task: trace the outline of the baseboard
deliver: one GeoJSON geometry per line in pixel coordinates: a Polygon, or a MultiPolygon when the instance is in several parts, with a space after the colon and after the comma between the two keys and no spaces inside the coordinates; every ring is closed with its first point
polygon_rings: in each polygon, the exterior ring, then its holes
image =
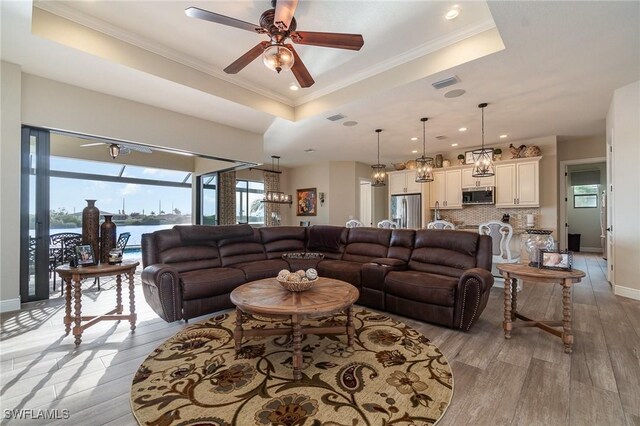
{"type": "Polygon", "coordinates": [[[614,293],[619,296],[625,297],[637,300],[640,300],[640,289],[636,289],[617,285],[615,286],[614,287],[614,293]]]}
{"type": "Polygon", "coordinates": [[[580,247],[580,252],[593,253],[602,253],[603,251],[601,247],[580,247]]]}
{"type": "Polygon", "coordinates": [[[20,300],[21,299],[18,298],[14,299],[4,300],[0,300],[0,313],[2,313],[20,310],[21,306],[20,300]]]}

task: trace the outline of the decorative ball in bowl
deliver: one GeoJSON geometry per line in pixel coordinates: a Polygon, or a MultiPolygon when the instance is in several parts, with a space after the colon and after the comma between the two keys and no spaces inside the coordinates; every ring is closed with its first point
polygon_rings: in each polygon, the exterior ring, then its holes
{"type": "Polygon", "coordinates": [[[301,270],[291,272],[285,269],[281,270],[276,278],[279,283],[287,290],[295,292],[301,292],[310,289],[314,283],[318,280],[318,275],[316,269],[310,268],[305,271],[301,270]]]}

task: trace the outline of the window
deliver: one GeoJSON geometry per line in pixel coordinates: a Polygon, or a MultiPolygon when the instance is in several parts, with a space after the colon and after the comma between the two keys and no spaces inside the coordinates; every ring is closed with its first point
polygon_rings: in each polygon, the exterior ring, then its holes
{"type": "Polygon", "coordinates": [[[208,225],[217,225],[217,219],[218,204],[217,195],[217,186],[218,174],[216,173],[205,175],[201,175],[200,180],[201,189],[200,196],[200,206],[202,218],[200,223],[208,225]]]}
{"type": "Polygon", "coordinates": [[[599,185],[576,185],[578,186],[573,186],[574,208],[598,208],[599,185]]]}
{"type": "Polygon", "coordinates": [[[264,183],[244,180],[236,180],[236,217],[238,223],[259,224],[264,224],[264,206],[261,201],[264,197],[264,183]]]}

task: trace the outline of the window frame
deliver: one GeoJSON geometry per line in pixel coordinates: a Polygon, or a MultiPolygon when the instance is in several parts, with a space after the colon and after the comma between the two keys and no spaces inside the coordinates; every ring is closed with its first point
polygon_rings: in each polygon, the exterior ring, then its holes
{"type": "Polygon", "coordinates": [[[236,208],[236,221],[239,223],[246,223],[250,225],[265,225],[264,208],[262,212],[262,222],[250,222],[249,218],[250,214],[249,193],[260,194],[263,198],[265,192],[264,187],[264,183],[265,182],[247,179],[236,179],[236,190],[235,192],[236,200],[240,200],[240,203],[237,203],[236,208]],[[262,185],[262,191],[251,188],[249,188],[249,183],[262,185]],[[244,205],[244,215],[240,216],[238,212],[243,210],[244,205]],[[244,187],[239,189],[239,184],[244,183],[244,187]],[[239,192],[240,196],[238,197],[239,192]]]}
{"type": "Polygon", "coordinates": [[[573,197],[573,209],[580,209],[599,208],[599,202],[598,202],[600,190],[600,185],[595,184],[593,185],[577,185],[572,187],[573,197]],[[581,199],[583,200],[588,197],[593,197],[595,200],[595,205],[588,205],[578,206],[576,202],[581,199]],[[595,192],[585,193],[576,194],[574,189],[578,187],[594,187],[595,192]]]}

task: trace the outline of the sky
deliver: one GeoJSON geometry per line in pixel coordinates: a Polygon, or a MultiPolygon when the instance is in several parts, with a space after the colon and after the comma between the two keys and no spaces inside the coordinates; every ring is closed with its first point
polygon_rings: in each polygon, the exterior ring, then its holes
{"type": "MultiPolygon", "coordinates": [[[[127,214],[134,212],[149,214],[153,211],[158,214],[160,202],[163,209],[167,214],[172,208],[178,208],[182,214],[191,213],[191,188],[161,187],[159,186],[82,180],[65,178],[51,177],[50,190],[50,209],[57,210],[64,207],[69,213],[80,212],[87,204],[85,199],[97,199],[96,205],[100,210],[115,213],[122,209],[124,199],[125,209],[127,214]]],[[[57,157],[51,157],[50,170],[70,171],[103,175],[118,176],[123,165],[57,157]]],[[[186,177],[188,172],[148,168],[136,166],[126,166],[123,176],[148,179],[167,180],[180,183],[186,177]]]]}

